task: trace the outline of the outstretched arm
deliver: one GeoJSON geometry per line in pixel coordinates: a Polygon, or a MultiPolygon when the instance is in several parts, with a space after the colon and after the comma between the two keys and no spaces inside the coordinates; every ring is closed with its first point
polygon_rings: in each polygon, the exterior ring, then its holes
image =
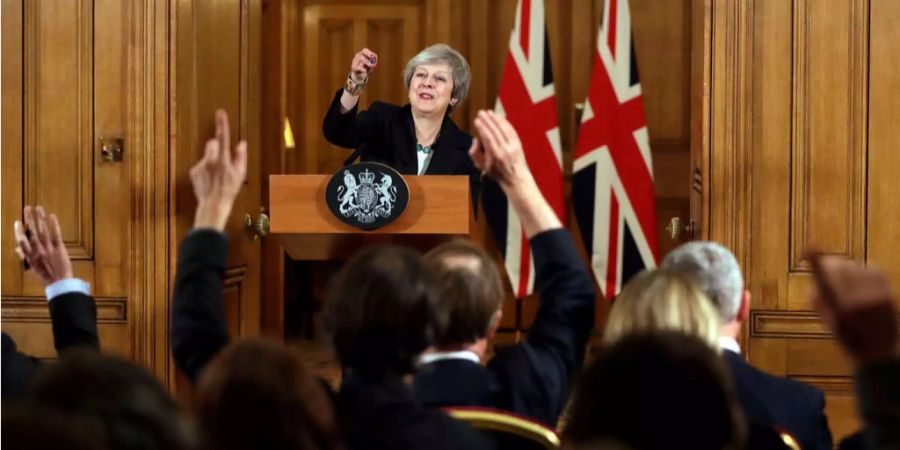
{"type": "Polygon", "coordinates": [[[376,118],[372,117],[364,112],[358,114],[358,104],[359,98],[368,81],[369,75],[377,65],[377,54],[365,47],[355,55],[351,63],[350,73],[344,87],[337,91],[323,121],[323,133],[326,139],[333,144],[345,148],[356,148],[363,144],[372,134],[377,125],[376,118]]]}
{"type": "Polygon", "coordinates": [[[72,347],[84,347],[100,349],[96,321],[96,306],[93,299],[89,294],[89,285],[82,280],[73,277],[72,265],[67,252],[56,215],[52,214],[48,217],[41,206],[34,207],[26,206],[24,210],[25,225],[17,220],[14,225],[17,254],[33,271],[41,280],[48,299],[55,346],[58,353],[72,347]]]}
{"type": "Polygon", "coordinates": [[[190,170],[191,180],[198,203],[193,229],[181,244],[173,296],[172,335],[173,355],[177,364],[191,380],[195,380],[208,361],[226,345],[229,339],[225,320],[223,300],[224,276],[228,252],[228,240],[224,233],[225,225],[246,176],[247,152],[246,143],[242,141],[235,147],[233,155],[230,149],[230,131],[226,113],[220,109],[216,114],[216,137],[207,142],[203,159],[190,170]]]}
{"type": "Polygon", "coordinates": [[[562,223],[541,193],[530,171],[524,156],[522,144],[515,130],[507,120],[490,111],[479,111],[474,123],[484,149],[479,146],[479,139],[474,139],[469,152],[474,164],[484,174],[494,179],[500,185],[517,214],[526,234],[529,239],[542,232],[562,228],[562,223]]]}
{"type": "MultiPolygon", "coordinates": [[[[541,193],[532,176],[524,157],[522,145],[516,132],[507,120],[489,111],[480,111],[474,123],[484,145],[482,152],[475,142],[469,151],[476,166],[498,182],[518,216],[529,239],[536,271],[536,287],[542,296],[536,319],[518,356],[520,363],[509,363],[510,370],[529,371],[536,389],[544,392],[546,405],[535,413],[551,415],[540,419],[553,423],[565,403],[566,384],[581,364],[587,339],[593,326],[595,294],[590,276],[582,263],[572,238],[541,193]]],[[[527,374],[519,373],[520,378],[527,374]]]]}

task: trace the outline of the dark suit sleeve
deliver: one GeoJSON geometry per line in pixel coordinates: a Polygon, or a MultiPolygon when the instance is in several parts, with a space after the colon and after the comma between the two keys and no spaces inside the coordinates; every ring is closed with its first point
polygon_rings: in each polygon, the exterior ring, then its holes
{"type": "Polygon", "coordinates": [[[229,339],[225,318],[223,299],[224,278],[229,244],[226,236],[214,230],[198,229],[189,233],[180,246],[173,298],[172,327],[172,351],[177,366],[184,371],[190,380],[195,381],[203,368],[215,354],[227,344],[229,339]]]}
{"type": "Polygon", "coordinates": [[[75,347],[85,347],[99,350],[100,346],[98,337],[96,304],[91,296],[76,292],[71,292],[56,297],[49,301],[49,306],[55,347],[58,353],[62,353],[67,349],[75,347]]]}
{"type": "Polygon", "coordinates": [[[900,449],[900,359],[891,361],[864,368],[857,373],[856,384],[860,411],[865,423],[865,432],[868,436],[871,449],[900,449]]]}
{"type": "Polygon", "coordinates": [[[4,401],[19,397],[24,393],[27,384],[37,371],[40,365],[40,361],[35,358],[19,352],[15,343],[9,335],[4,332],[2,334],[2,366],[2,391],[0,391],[0,397],[4,401]]]}
{"type": "Polygon", "coordinates": [[[569,381],[582,364],[585,346],[594,322],[594,308],[595,294],[592,281],[579,256],[570,232],[563,228],[541,233],[533,237],[530,242],[536,271],[536,290],[540,292],[541,298],[535,321],[525,341],[497,354],[488,367],[501,375],[501,382],[508,386],[512,410],[535,418],[553,426],[565,404],[569,381]]]}
{"type": "Polygon", "coordinates": [[[536,275],[535,289],[540,293],[541,300],[534,324],[529,331],[527,341],[530,345],[550,350],[560,357],[564,365],[565,376],[570,377],[582,363],[586,343],[594,322],[595,294],[592,281],[579,256],[570,232],[564,229],[557,229],[538,234],[530,240],[536,275]]]}
{"type": "Polygon", "coordinates": [[[824,393],[820,390],[816,389],[814,402],[815,406],[815,423],[813,423],[811,433],[815,443],[803,447],[804,449],[813,450],[817,449],[824,450],[829,450],[833,449],[833,440],[825,412],[825,400],[824,393]]]}
{"type": "Polygon", "coordinates": [[[323,132],[326,139],[333,144],[341,147],[353,149],[357,148],[374,136],[381,125],[379,118],[379,102],[374,102],[368,111],[358,112],[358,103],[349,111],[341,113],[341,98],[343,89],[339,89],[336,93],[323,121],[323,132]]]}

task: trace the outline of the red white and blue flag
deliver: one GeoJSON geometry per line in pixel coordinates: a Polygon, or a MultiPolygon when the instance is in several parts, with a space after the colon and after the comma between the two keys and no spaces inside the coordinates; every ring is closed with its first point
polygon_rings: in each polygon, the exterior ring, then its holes
{"type": "MultiPolygon", "coordinates": [[[[545,21],[543,0],[520,0],[516,9],[515,21],[495,109],[497,113],[506,117],[520,136],[529,167],[543,195],[562,221],[565,216],[561,148],[555,95],[545,21]]],[[[530,294],[534,284],[534,268],[529,245],[518,218],[497,184],[487,179],[483,187],[485,213],[505,262],[514,293],[520,298],[530,294]]]]}
{"type": "Polygon", "coordinates": [[[582,237],[591,260],[591,266],[604,295],[611,300],[632,276],[641,270],[655,267],[658,258],[653,173],[648,134],[631,30],[628,0],[607,0],[597,40],[597,49],[574,156],[573,185],[573,208],[582,237]]]}

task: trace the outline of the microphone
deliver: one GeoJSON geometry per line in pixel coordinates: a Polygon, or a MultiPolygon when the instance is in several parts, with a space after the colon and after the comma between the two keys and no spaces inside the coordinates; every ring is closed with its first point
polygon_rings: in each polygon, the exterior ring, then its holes
{"type": "Polygon", "coordinates": [[[355,149],[345,161],[344,160],[343,166],[346,166],[345,167],[354,163],[356,159],[360,157],[362,150],[361,146],[360,148],[355,149]]]}

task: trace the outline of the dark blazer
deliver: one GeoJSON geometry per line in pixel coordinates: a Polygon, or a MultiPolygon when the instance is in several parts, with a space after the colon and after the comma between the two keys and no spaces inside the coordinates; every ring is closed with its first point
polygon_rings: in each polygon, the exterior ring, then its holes
{"type": "Polygon", "coordinates": [[[878,450],[885,449],[900,449],[900,358],[891,361],[875,364],[858,371],[856,375],[856,387],[861,415],[865,423],[864,433],[868,439],[869,448],[878,450]]]}
{"type": "MultiPolygon", "coordinates": [[[[100,346],[98,337],[96,321],[96,306],[92,297],[81,293],[71,292],[54,298],[49,303],[49,307],[55,347],[59,356],[71,348],[91,348],[99,350],[100,346]]],[[[13,339],[5,331],[2,335],[2,400],[11,399],[22,394],[28,382],[42,364],[38,359],[19,352],[13,339]]]]}
{"type": "MultiPolygon", "coordinates": [[[[379,162],[389,165],[404,175],[416,175],[418,171],[415,130],[410,104],[401,107],[376,101],[366,111],[358,112],[358,105],[346,113],[340,113],[342,88],[336,93],[323,121],[323,132],[328,141],[340,147],[356,149],[363,161],[379,162]]],[[[473,206],[477,211],[477,200],[481,184],[481,173],[473,164],[468,154],[473,138],[459,129],[447,113],[444,119],[437,139],[432,147],[435,152],[424,174],[445,175],[469,175],[473,206]]]]}
{"type": "Polygon", "coordinates": [[[416,376],[414,386],[417,398],[425,405],[434,407],[451,406],[487,406],[506,410],[530,417],[554,427],[567,399],[570,380],[582,364],[586,343],[594,322],[595,293],[591,279],[584,266],[569,232],[563,228],[541,233],[533,237],[530,242],[536,270],[536,290],[540,292],[541,300],[535,321],[525,340],[517,344],[499,349],[485,367],[467,360],[440,360],[424,366],[416,376]]]}
{"type": "Polygon", "coordinates": [[[723,357],[733,376],[736,388],[743,408],[749,420],[781,427],[790,433],[797,439],[804,450],[832,449],[832,438],[824,411],[825,399],[822,391],[814,387],[785,378],[768,374],[753,367],[735,352],[723,350],[723,357]]]}
{"type": "Polygon", "coordinates": [[[384,450],[425,449],[433,450],[452,449],[487,449],[493,446],[487,438],[467,425],[454,419],[439,411],[425,408],[416,400],[411,389],[399,379],[377,380],[364,380],[351,374],[346,374],[342,384],[337,403],[341,427],[348,449],[384,450]]]}
{"type": "Polygon", "coordinates": [[[172,351],[176,365],[184,372],[191,381],[196,381],[201,371],[214,356],[229,343],[229,338],[225,316],[223,295],[225,272],[229,246],[228,238],[220,232],[209,229],[197,229],[191,231],[180,245],[173,296],[172,329],[172,351]]]}

